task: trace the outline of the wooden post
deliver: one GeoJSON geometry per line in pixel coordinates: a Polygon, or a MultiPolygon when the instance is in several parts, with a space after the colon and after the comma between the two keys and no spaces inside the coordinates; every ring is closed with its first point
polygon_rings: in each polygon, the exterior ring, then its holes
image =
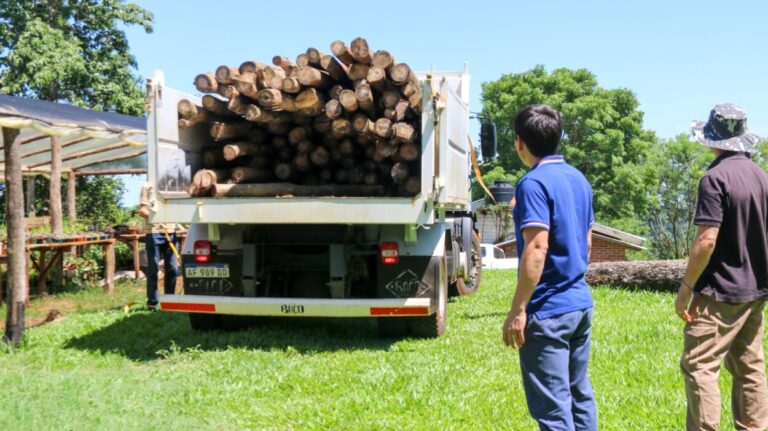
{"type": "Polygon", "coordinates": [[[61,186],[62,164],[62,158],[61,139],[56,136],[51,136],[51,160],[50,183],[50,203],[51,231],[54,236],[63,234],[63,220],[62,203],[61,186]]]}
{"type": "Polygon", "coordinates": [[[26,187],[25,192],[25,205],[28,218],[29,217],[35,217],[35,176],[29,176],[24,178],[26,187]]]}
{"type": "Polygon", "coordinates": [[[71,224],[72,223],[76,222],[77,217],[76,206],[76,175],[74,171],[70,171],[67,178],[67,206],[68,218],[71,224]]]}
{"type": "Polygon", "coordinates": [[[19,129],[2,128],[4,146],[5,164],[6,198],[8,203],[7,220],[8,242],[7,246],[8,264],[8,288],[6,306],[6,326],[3,341],[16,347],[23,338],[25,326],[24,322],[25,308],[25,301],[27,294],[27,280],[25,276],[25,236],[23,222],[23,191],[22,184],[20,143],[18,139],[19,129]]]}
{"type": "Polygon", "coordinates": [[[108,294],[112,294],[114,291],[115,261],[115,240],[113,239],[106,244],[104,248],[105,260],[104,279],[105,277],[105,290],[108,294]]]}

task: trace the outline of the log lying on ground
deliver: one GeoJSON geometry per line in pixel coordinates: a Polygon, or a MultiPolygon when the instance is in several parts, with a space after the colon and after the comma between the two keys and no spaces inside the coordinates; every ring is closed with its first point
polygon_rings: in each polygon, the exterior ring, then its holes
{"type": "Polygon", "coordinates": [[[214,188],[214,197],[262,197],[285,196],[305,197],[320,196],[382,196],[385,192],[385,187],[378,185],[326,185],[308,186],[286,183],[263,183],[261,184],[216,184],[214,188]]]}
{"type": "Polygon", "coordinates": [[[591,285],[605,285],[636,289],[646,289],[658,291],[677,291],[685,273],[686,261],[682,260],[669,260],[665,261],[640,261],[618,262],[603,262],[589,264],[585,279],[591,285]]]}

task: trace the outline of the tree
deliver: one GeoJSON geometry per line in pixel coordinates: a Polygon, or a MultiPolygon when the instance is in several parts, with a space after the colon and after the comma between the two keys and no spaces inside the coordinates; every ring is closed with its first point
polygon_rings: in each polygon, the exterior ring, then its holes
{"type": "Polygon", "coordinates": [[[559,149],[567,161],[583,172],[593,186],[595,197],[594,203],[597,220],[622,227],[638,215],[644,215],[648,201],[647,186],[655,182],[654,173],[647,165],[650,150],[655,144],[655,134],[642,128],[643,113],[638,110],[639,103],[633,93],[626,89],[607,90],[599,87],[595,76],[587,70],[556,69],[550,75],[541,65],[525,73],[504,75],[496,81],[484,83],[482,96],[483,114],[497,125],[501,167],[518,179],[526,170],[515,153],[512,122],[516,113],[527,104],[546,103],[560,110],[563,116],[564,138],[559,149]]]}
{"type": "Polygon", "coordinates": [[[87,1],[83,0],[7,0],[0,3],[0,93],[53,101],[62,101],[81,106],[131,115],[141,115],[143,111],[143,95],[139,77],[135,73],[137,62],[130,53],[127,38],[120,25],[141,25],[147,33],[152,31],[152,13],[132,4],[125,4],[124,0],[87,1]]]}
{"type": "Polygon", "coordinates": [[[761,140],[752,150],[752,157],[754,161],[760,165],[762,169],[768,172],[768,140],[761,140]]]}
{"type": "Polygon", "coordinates": [[[699,182],[713,158],[711,151],[693,140],[687,135],[681,134],[673,139],[662,142],[657,150],[650,158],[650,164],[656,172],[658,180],[655,187],[647,189],[649,205],[645,218],[652,241],[653,250],[656,257],[664,259],[679,259],[689,255],[691,242],[696,231],[693,222],[699,182]]]}
{"type": "Polygon", "coordinates": [[[102,228],[109,224],[125,218],[124,211],[119,204],[121,198],[125,193],[125,186],[123,182],[120,178],[111,176],[79,176],[77,180],[76,188],[78,191],[76,198],[76,206],[79,210],[78,218],[98,224],[102,228]]]}

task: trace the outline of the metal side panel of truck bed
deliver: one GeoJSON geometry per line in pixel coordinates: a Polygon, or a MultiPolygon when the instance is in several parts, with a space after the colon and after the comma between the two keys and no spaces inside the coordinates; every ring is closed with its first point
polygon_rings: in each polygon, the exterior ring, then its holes
{"type": "Polygon", "coordinates": [[[201,165],[200,151],[210,141],[209,130],[203,124],[186,129],[179,129],[177,107],[179,101],[185,98],[200,105],[200,98],[166,87],[162,73],[157,71],[152,81],[151,108],[148,118],[148,176],[150,187],[150,221],[154,223],[176,222],[185,223],[224,223],[245,224],[249,223],[344,224],[397,224],[428,225],[435,222],[435,209],[468,210],[469,204],[468,105],[469,75],[465,73],[439,72],[418,74],[424,91],[421,125],[421,193],[413,197],[291,197],[239,198],[191,197],[187,192],[193,174],[201,165]]]}

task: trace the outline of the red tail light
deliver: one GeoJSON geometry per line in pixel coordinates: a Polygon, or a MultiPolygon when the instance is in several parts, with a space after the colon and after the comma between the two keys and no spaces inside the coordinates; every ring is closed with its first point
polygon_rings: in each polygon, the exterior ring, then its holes
{"type": "Polygon", "coordinates": [[[380,252],[381,260],[382,264],[387,265],[391,265],[399,263],[399,250],[397,242],[384,242],[380,244],[380,252]]]}
{"type": "Polygon", "coordinates": [[[203,240],[195,241],[193,250],[194,258],[195,262],[202,263],[206,263],[210,261],[212,252],[212,245],[210,241],[203,240]]]}

